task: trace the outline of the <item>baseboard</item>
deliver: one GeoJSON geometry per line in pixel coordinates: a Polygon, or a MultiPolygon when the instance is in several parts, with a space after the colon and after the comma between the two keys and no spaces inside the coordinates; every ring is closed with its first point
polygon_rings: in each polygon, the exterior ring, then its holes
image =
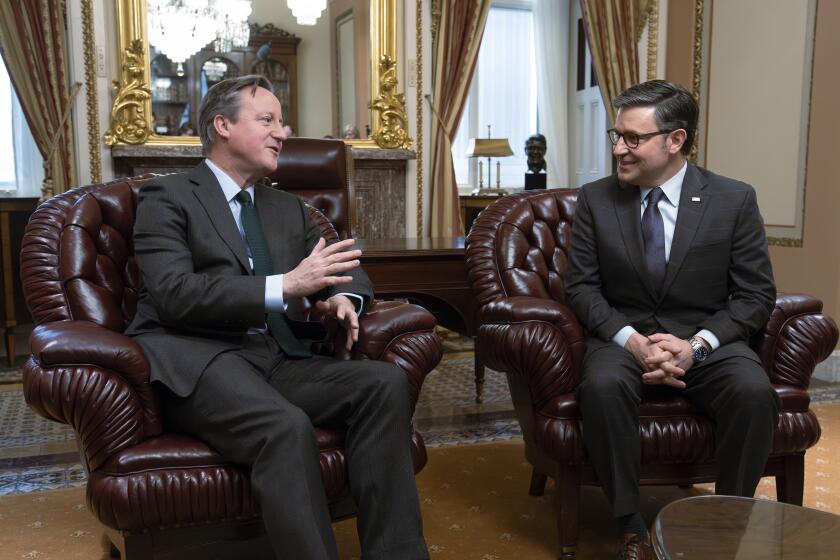
{"type": "Polygon", "coordinates": [[[840,350],[835,350],[826,360],[817,365],[812,377],[822,380],[832,382],[840,382],[840,350]]]}

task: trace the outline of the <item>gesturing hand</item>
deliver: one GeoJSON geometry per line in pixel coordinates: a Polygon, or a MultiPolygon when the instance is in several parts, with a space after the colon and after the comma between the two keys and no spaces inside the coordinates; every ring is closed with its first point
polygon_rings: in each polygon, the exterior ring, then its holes
{"type": "Polygon", "coordinates": [[[340,275],[360,265],[358,258],[362,255],[361,250],[348,250],[354,243],[353,239],[344,240],[327,246],[325,239],[321,237],[309,256],[302,260],[295,269],[285,274],[283,278],[283,299],[306,296],[313,294],[328,286],[352,283],[352,277],[340,275]]]}
{"type": "Polygon", "coordinates": [[[339,321],[348,333],[346,341],[346,347],[349,352],[352,348],[352,346],[358,339],[359,328],[358,317],[353,304],[346,296],[340,294],[331,297],[324,301],[319,300],[315,304],[316,309],[321,312],[327,317],[333,317],[339,321]]]}

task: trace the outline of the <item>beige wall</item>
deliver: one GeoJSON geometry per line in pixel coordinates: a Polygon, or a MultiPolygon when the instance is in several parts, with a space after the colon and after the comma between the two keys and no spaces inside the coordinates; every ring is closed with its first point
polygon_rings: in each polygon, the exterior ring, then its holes
{"type": "MultiPolygon", "coordinates": [[[[838,163],[840,159],[840,116],[837,94],[840,89],[840,74],[836,69],[840,54],[840,35],[836,31],[836,22],[840,20],[840,2],[821,0],[818,5],[815,37],[808,150],[805,186],[805,210],[803,247],[789,247],[771,246],[770,251],[778,290],[784,292],[804,292],[820,298],[828,315],[840,320],[840,190],[838,186],[838,163]]],[[[692,37],[693,21],[693,0],[671,0],[669,6],[669,27],[666,77],[690,86],[692,37]]],[[[778,134],[777,121],[768,113],[763,129],[755,131],[756,138],[778,134]]]]}
{"type": "MultiPolygon", "coordinates": [[[[824,1],[818,2],[811,103],[811,113],[806,178],[805,205],[805,227],[802,248],[770,247],[778,287],[780,291],[806,292],[821,298],[829,315],[840,320],[840,213],[840,193],[838,189],[838,163],[840,156],[840,113],[837,93],[840,89],[840,75],[837,71],[837,62],[840,57],[840,36],[836,29],[836,22],[840,21],[840,2],[824,1]]],[[[773,121],[768,118],[768,129],[773,121]]]]}
{"type": "Polygon", "coordinates": [[[298,76],[298,114],[299,130],[295,131],[297,135],[319,137],[329,134],[333,127],[333,102],[331,72],[329,18],[326,11],[319,17],[315,26],[299,26],[284,0],[253,0],[249,22],[263,25],[270,23],[295,35],[301,39],[298,48],[297,70],[298,76]]]}
{"type": "Polygon", "coordinates": [[[755,186],[761,211],[771,237],[801,239],[802,206],[812,59],[814,0],[740,0],[736,2],[715,2],[708,19],[711,39],[708,52],[705,123],[704,165],[723,175],[739,179],[755,186]],[[767,130],[768,124],[774,129],[758,136],[757,131],[767,130]]]}

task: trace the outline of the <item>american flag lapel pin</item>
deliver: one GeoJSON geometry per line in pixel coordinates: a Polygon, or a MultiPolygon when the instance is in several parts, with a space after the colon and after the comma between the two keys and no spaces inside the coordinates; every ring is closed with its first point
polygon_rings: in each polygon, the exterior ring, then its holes
{"type": "Polygon", "coordinates": [[[691,199],[692,202],[700,202],[701,200],[699,196],[692,196],[691,199]]]}

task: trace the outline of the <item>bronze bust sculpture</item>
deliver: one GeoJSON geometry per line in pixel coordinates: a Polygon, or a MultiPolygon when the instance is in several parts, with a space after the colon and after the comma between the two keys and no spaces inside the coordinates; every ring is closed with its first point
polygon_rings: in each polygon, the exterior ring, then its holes
{"type": "Polygon", "coordinates": [[[528,173],[538,173],[546,171],[545,155],[547,148],[546,140],[544,135],[538,133],[532,135],[526,140],[525,147],[525,151],[527,155],[528,173]]]}

